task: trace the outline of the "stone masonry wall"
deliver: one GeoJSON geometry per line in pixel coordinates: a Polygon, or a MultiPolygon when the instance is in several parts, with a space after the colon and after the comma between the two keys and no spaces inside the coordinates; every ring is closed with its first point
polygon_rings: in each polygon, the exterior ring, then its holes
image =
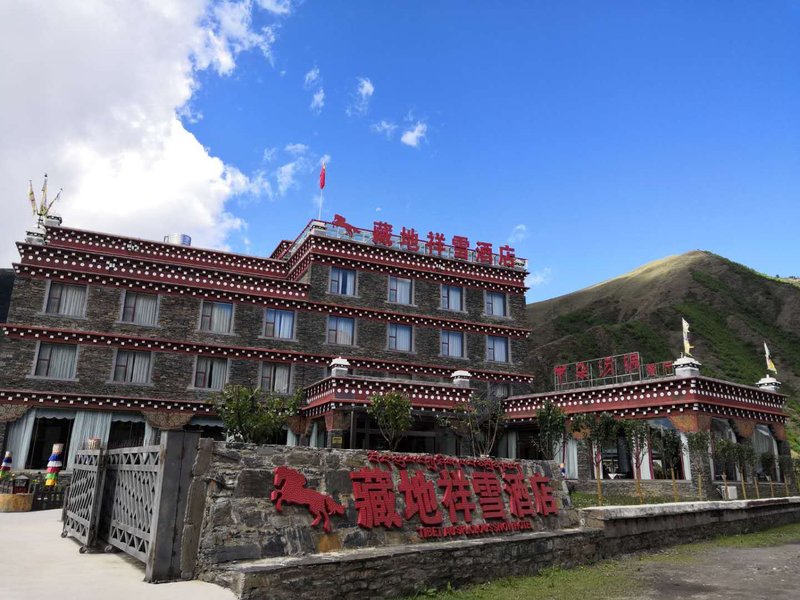
{"type": "Polygon", "coordinates": [[[630,507],[623,509],[602,509],[583,511],[585,520],[591,527],[550,532],[522,533],[505,538],[498,537],[366,550],[252,563],[220,565],[203,573],[201,578],[228,586],[243,600],[265,599],[282,600],[300,597],[311,600],[328,599],[395,598],[417,594],[431,588],[460,587],[502,577],[536,574],[546,567],[572,567],[632,552],[691,542],[713,536],[748,532],[800,521],[800,498],[772,501],[761,501],[630,507]]]}
{"type": "MultiPolygon", "coordinates": [[[[120,322],[124,290],[114,287],[88,286],[86,317],[80,318],[46,315],[43,310],[49,281],[24,277],[15,279],[8,322],[28,323],[60,328],[96,331],[203,343],[301,351],[348,356],[365,356],[384,359],[463,368],[518,371],[525,360],[526,341],[511,339],[511,363],[490,363],[486,361],[486,335],[466,333],[467,359],[452,359],[439,356],[439,329],[415,327],[413,352],[390,351],[387,346],[387,322],[356,319],[356,344],[352,346],[331,345],[326,342],[327,315],[308,311],[296,311],[295,340],[277,340],[263,337],[264,307],[237,303],[234,309],[234,331],[230,334],[213,334],[199,331],[201,299],[184,296],[161,295],[159,299],[159,322],[153,327],[120,322]]],[[[152,383],[145,385],[111,383],[115,349],[81,345],[78,358],[78,381],[57,381],[31,378],[36,350],[36,340],[4,340],[0,344],[0,365],[6,387],[58,392],[79,392],[144,397],[209,400],[215,393],[192,388],[195,356],[165,352],[154,352],[152,366],[152,383]]],[[[311,298],[322,301],[392,310],[506,325],[524,324],[524,296],[508,294],[511,317],[502,318],[483,316],[483,289],[466,288],[466,311],[458,313],[439,309],[439,285],[424,281],[415,281],[415,305],[410,307],[387,302],[388,279],[386,275],[364,272],[358,274],[358,297],[342,297],[328,293],[329,267],[315,263],[311,268],[311,298]]],[[[260,361],[233,358],[229,363],[229,382],[258,386],[260,361]]],[[[294,363],[292,376],[293,388],[307,386],[325,376],[325,367],[294,363]]],[[[526,392],[525,385],[515,385],[514,393],[526,392]]],[[[474,381],[479,390],[485,384],[474,381]]]]}
{"type": "MultiPolygon", "coordinates": [[[[206,472],[201,469],[194,475],[192,507],[204,503],[197,564],[199,571],[226,561],[302,555],[359,548],[422,543],[417,531],[421,524],[418,515],[402,521],[399,527],[376,526],[370,529],[359,526],[350,474],[366,467],[378,467],[369,463],[365,451],[253,445],[203,441],[197,462],[209,464],[206,472]],[[284,465],[295,469],[305,476],[309,488],[330,496],[345,507],[345,514],[331,516],[331,532],[326,534],[321,526],[311,527],[312,517],[305,506],[285,504],[279,513],[270,500],[275,469],[284,465]],[[197,494],[204,495],[205,501],[198,504],[197,494]]],[[[505,462],[506,465],[520,464],[527,477],[537,473],[550,477],[559,514],[524,518],[533,530],[555,529],[575,523],[575,514],[570,509],[566,490],[553,463],[529,461],[505,462]]],[[[436,489],[437,503],[444,517],[443,527],[450,525],[448,510],[442,503],[442,490],[435,486],[439,471],[431,471],[420,465],[408,464],[409,476],[421,471],[436,489]]],[[[402,517],[405,506],[402,493],[398,491],[400,481],[398,466],[380,465],[381,470],[392,472],[398,514],[402,517]]],[[[477,496],[473,496],[472,526],[484,523],[477,496]]],[[[195,511],[188,519],[195,524],[201,520],[195,511]]],[[[468,478],[477,469],[462,467],[468,478]]],[[[506,500],[507,521],[519,521],[509,514],[506,500]]],[[[460,514],[455,524],[464,523],[460,514]]]]}

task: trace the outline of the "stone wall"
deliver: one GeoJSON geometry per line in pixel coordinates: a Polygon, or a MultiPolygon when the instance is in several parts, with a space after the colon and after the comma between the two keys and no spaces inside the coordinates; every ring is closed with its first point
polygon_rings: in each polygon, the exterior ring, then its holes
{"type": "MultiPolygon", "coordinates": [[[[201,300],[190,296],[160,294],[158,326],[144,326],[120,322],[124,290],[116,287],[88,286],[86,316],[79,318],[44,314],[44,307],[49,281],[27,277],[17,277],[14,284],[8,322],[28,323],[52,327],[232,346],[299,351],[348,356],[361,356],[422,364],[435,364],[458,369],[482,369],[513,372],[522,370],[527,350],[526,339],[510,339],[511,363],[491,363],[486,361],[486,335],[465,333],[467,356],[463,359],[440,357],[439,328],[414,327],[413,352],[392,351],[387,348],[387,322],[356,318],[356,344],[352,346],[331,345],[326,342],[327,314],[311,311],[296,311],[295,340],[279,340],[263,337],[264,307],[245,303],[235,304],[232,334],[216,334],[199,331],[201,300]]],[[[90,393],[159,398],[210,400],[215,393],[193,388],[194,355],[158,351],[153,355],[151,383],[146,385],[119,384],[111,381],[115,348],[80,345],[76,381],[59,381],[31,378],[37,345],[35,340],[3,340],[0,361],[5,387],[69,393],[90,393]]],[[[428,315],[494,324],[525,326],[524,296],[508,294],[511,316],[505,319],[483,315],[483,289],[466,288],[466,309],[463,313],[439,309],[439,284],[415,280],[415,306],[405,306],[387,302],[388,279],[386,275],[359,271],[357,297],[328,294],[329,266],[313,264],[310,270],[310,298],[317,301],[428,315]]],[[[260,360],[231,359],[229,363],[229,382],[254,386],[259,384],[260,360]]],[[[325,368],[300,362],[293,364],[292,383],[294,388],[305,387],[325,376],[325,368]]],[[[527,392],[527,385],[514,384],[514,393],[527,392]]],[[[487,384],[473,381],[478,390],[487,384]]]]}
{"type": "MultiPolygon", "coordinates": [[[[376,526],[370,529],[359,526],[350,474],[366,467],[378,467],[368,462],[368,453],[363,451],[274,446],[260,446],[203,440],[200,446],[189,503],[192,508],[187,518],[191,528],[202,522],[201,532],[196,542],[198,548],[196,569],[202,571],[226,561],[307,555],[342,550],[426,543],[417,532],[421,524],[419,516],[404,518],[405,505],[403,494],[399,492],[400,477],[398,466],[380,465],[381,470],[392,472],[399,526],[376,526]],[[286,465],[302,473],[307,480],[307,487],[330,496],[345,508],[344,515],[331,515],[331,531],[327,534],[321,526],[313,527],[311,514],[305,506],[285,504],[279,513],[270,499],[275,468],[286,465]]],[[[568,495],[554,463],[530,461],[511,461],[504,465],[520,465],[527,478],[536,473],[550,477],[559,515],[537,516],[519,520],[508,513],[508,501],[505,508],[508,521],[526,521],[532,530],[557,529],[576,523],[576,515],[569,507],[568,495]]],[[[423,466],[408,464],[407,469],[410,476],[421,471],[433,484],[444,527],[465,522],[461,513],[452,524],[442,499],[442,490],[436,486],[438,471],[427,469],[423,466]]],[[[470,525],[486,524],[477,497],[473,495],[474,508],[470,525]]],[[[478,470],[468,466],[462,467],[468,478],[478,470]]],[[[187,564],[184,571],[192,570],[187,564]]]]}
{"type": "Polygon", "coordinates": [[[341,552],[323,555],[222,565],[202,573],[202,578],[230,587],[242,600],[268,599],[278,600],[299,598],[324,599],[394,598],[413,595],[431,588],[460,587],[502,577],[536,574],[545,567],[572,567],[627,553],[695,541],[715,535],[747,532],[800,521],[800,498],[739,502],[706,502],[584,511],[584,521],[593,526],[552,532],[522,533],[506,538],[489,538],[341,552]]]}

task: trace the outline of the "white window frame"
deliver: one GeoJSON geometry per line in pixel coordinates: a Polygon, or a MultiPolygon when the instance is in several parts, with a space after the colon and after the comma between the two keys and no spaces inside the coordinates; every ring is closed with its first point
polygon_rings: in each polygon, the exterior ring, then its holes
{"type": "Polygon", "coordinates": [[[161,294],[131,289],[122,290],[121,299],[121,304],[119,318],[117,322],[121,324],[132,325],[139,327],[144,327],[157,328],[161,326],[159,324],[160,314],[161,294]],[[125,308],[127,295],[129,293],[148,295],[156,295],[156,305],[155,324],[140,324],[133,321],[128,321],[124,320],[125,308]]]}
{"type": "MultiPolygon", "coordinates": [[[[467,335],[462,331],[440,330],[439,353],[439,357],[449,358],[459,360],[468,360],[467,341],[467,335]],[[450,334],[457,334],[462,336],[462,356],[456,356],[449,354],[444,354],[442,351],[442,337],[445,333],[450,334]]],[[[449,341],[448,343],[448,349],[449,347],[449,341]]]]}
{"type": "Polygon", "coordinates": [[[484,299],[483,316],[487,316],[497,318],[509,318],[510,316],[509,303],[508,294],[504,292],[497,292],[489,290],[484,290],[484,299]],[[489,295],[491,294],[502,295],[503,299],[503,314],[501,315],[494,314],[487,311],[489,295]]]}
{"type": "MultiPolygon", "coordinates": [[[[404,306],[416,306],[415,301],[415,295],[416,287],[414,279],[406,277],[401,277],[390,275],[387,279],[387,302],[393,304],[404,306]],[[397,299],[393,300],[391,299],[392,285],[392,279],[408,281],[410,286],[410,300],[408,303],[400,302],[397,299]]],[[[397,292],[395,289],[395,294],[397,297],[397,292]]]]}
{"type": "Polygon", "coordinates": [[[127,348],[118,348],[114,350],[112,360],[110,377],[107,383],[115,385],[140,386],[147,386],[152,387],[153,385],[152,377],[155,358],[156,353],[152,351],[131,349],[127,348]],[[119,352],[140,352],[150,354],[150,362],[148,372],[148,378],[146,382],[137,382],[119,381],[114,379],[116,371],[116,365],[119,352]]]}
{"type": "Polygon", "coordinates": [[[511,347],[511,342],[509,336],[502,336],[486,335],[485,348],[485,361],[500,364],[512,364],[511,347]],[[507,357],[507,361],[500,361],[493,359],[489,358],[489,338],[494,338],[505,339],[506,343],[507,357]]]}
{"type": "MultiPolygon", "coordinates": [[[[298,311],[290,309],[271,307],[265,307],[263,311],[263,319],[261,333],[261,338],[288,341],[297,341],[296,335],[298,311]],[[267,313],[270,310],[288,312],[292,313],[293,315],[291,336],[287,338],[274,335],[266,335],[267,313]]],[[[274,331],[274,323],[273,325],[273,333],[274,331]]]]}
{"type": "Polygon", "coordinates": [[[357,344],[357,332],[358,328],[357,323],[357,319],[353,317],[345,317],[337,315],[328,315],[326,322],[325,339],[325,344],[348,347],[355,347],[357,344]],[[352,344],[344,344],[337,342],[332,342],[329,340],[330,322],[332,318],[339,319],[348,319],[353,321],[353,325],[352,344]]]}
{"type": "Polygon", "coordinates": [[[197,330],[198,332],[207,334],[231,336],[235,335],[236,307],[236,303],[229,301],[223,301],[204,299],[201,302],[197,330]],[[218,332],[210,330],[206,330],[202,329],[203,315],[203,308],[206,303],[227,304],[231,305],[231,317],[230,332],[218,332]]]}
{"type": "Polygon", "coordinates": [[[89,290],[90,286],[88,284],[74,283],[59,281],[48,280],[47,282],[43,306],[40,314],[50,317],[55,317],[77,319],[87,319],[87,315],[89,299],[89,290]],[[64,286],[83,287],[85,288],[84,304],[83,307],[82,314],[78,315],[72,315],[59,313],[57,312],[53,313],[47,312],[47,309],[53,284],[64,286]]]}
{"type": "MultiPolygon", "coordinates": [[[[439,297],[439,309],[454,312],[459,312],[461,313],[466,312],[466,288],[463,286],[444,284],[440,284],[439,297]],[[460,289],[460,302],[461,306],[457,309],[443,306],[444,302],[444,288],[455,288],[460,289]]],[[[449,293],[448,295],[448,305],[449,303],[449,293]]]]}
{"type": "MultiPolygon", "coordinates": [[[[294,382],[295,374],[294,363],[288,363],[277,361],[271,361],[263,360],[259,362],[258,383],[258,387],[261,388],[264,392],[282,395],[291,395],[294,391],[294,382]],[[263,379],[263,370],[268,364],[271,368],[277,365],[286,365],[289,369],[288,388],[286,392],[276,392],[273,390],[264,390],[261,386],[263,379]]],[[[274,377],[271,378],[274,384],[274,377]]]]}
{"type": "Polygon", "coordinates": [[[80,355],[80,344],[57,344],[53,342],[41,341],[37,341],[36,344],[33,363],[31,372],[26,377],[31,379],[35,379],[57,381],[67,381],[71,382],[75,381],[79,381],[78,374],[78,363],[80,355]],[[75,346],[75,361],[74,374],[72,378],[58,378],[45,375],[37,375],[36,373],[40,351],[42,343],[52,345],[75,346]]]}
{"type": "MultiPolygon", "coordinates": [[[[345,267],[331,266],[329,272],[327,291],[329,294],[346,297],[358,297],[359,283],[358,271],[355,269],[345,267]],[[342,271],[348,271],[353,273],[353,294],[348,294],[342,293],[339,291],[332,291],[333,273],[334,269],[342,271]]],[[[341,279],[339,281],[338,289],[341,290],[341,279]]]]}
{"type": "MultiPolygon", "coordinates": [[[[410,353],[414,353],[415,349],[415,331],[413,326],[411,325],[400,323],[387,323],[387,350],[394,352],[400,352],[408,354],[410,353]],[[410,346],[408,350],[391,347],[391,328],[394,327],[406,327],[410,329],[410,346]]],[[[395,334],[395,346],[397,337],[395,334]]]]}
{"type": "Polygon", "coordinates": [[[230,382],[231,363],[231,359],[222,357],[203,355],[195,355],[194,361],[189,389],[208,392],[219,392],[230,382]],[[197,363],[200,358],[207,358],[212,360],[219,359],[226,361],[226,377],[221,388],[196,387],[197,363]]]}

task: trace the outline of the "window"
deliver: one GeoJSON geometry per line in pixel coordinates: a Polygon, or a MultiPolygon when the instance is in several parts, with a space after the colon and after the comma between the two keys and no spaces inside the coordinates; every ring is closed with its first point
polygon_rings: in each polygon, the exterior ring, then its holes
{"type": "Polygon", "coordinates": [[[388,349],[393,350],[408,352],[412,351],[412,327],[407,325],[389,324],[388,327],[388,349]]]}
{"type": "Polygon", "coordinates": [[[441,352],[441,356],[456,357],[460,358],[464,356],[464,335],[462,332],[442,331],[440,339],[441,352]]]}
{"type": "Polygon", "coordinates": [[[200,330],[208,332],[225,334],[232,332],[233,314],[233,305],[230,303],[207,301],[202,301],[201,314],[200,330]]]}
{"type": "Polygon", "coordinates": [[[85,316],[86,302],[86,286],[80,285],[72,285],[57,283],[51,283],[45,309],[45,313],[54,315],[67,316],[74,316],[81,317],[85,316]]]}
{"type": "Polygon", "coordinates": [[[35,368],[34,375],[40,377],[66,380],[75,379],[76,369],[77,345],[41,343],[39,347],[35,368]]]}
{"type": "Polygon", "coordinates": [[[331,267],[330,282],[329,292],[333,294],[346,295],[352,296],[355,295],[356,275],[356,271],[352,270],[335,267],[331,267]]]}
{"type": "Polygon", "coordinates": [[[122,317],[123,322],[149,326],[156,326],[158,314],[158,296],[154,294],[126,291],[124,297],[122,317]]]}
{"type": "Polygon", "coordinates": [[[493,362],[509,362],[508,338],[495,336],[487,336],[487,345],[486,360],[493,362]]]}
{"type": "Polygon", "coordinates": [[[508,316],[506,298],[506,294],[495,292],[485,292],[485,314],[489,316],[498,316],[503,317],[508,316]]]}
{"type": "Polygon", "coordinates": [[[198,357],[196,363],[194,381],[194,387],[197,388],[213,390],[221,390],[226,382],[227,372],[227,360],[223,358],[198,357]]]}
{"type": "Polygon", "coordinates": [[[282,339],[293,339],[295,312],[286,310],[274,309],[265,309],[264,337],[282,339]]]}
{"type": "Polygon", "coordinates": [[[395,303],[408,305],[412,304],[412,280],[403,278],[391,277],[390,275],[389,280],[389,287],[388,300],[395,303]]]}
{"type": "Polygon", "coordinates": [[[261,377],[260,386],[263,391],[284,394],[288,394],[290,389],[290,385],[291,365],[283,363],[277,363],[263,362],[261,366],[261,377]]]}
{"type": "Polygon", "coordinates": [[[113,381],[127,383],[145,384],[150,382],[151,353],[140,351],[121,351],[117,351],[114,367],[113,381]]]}
{"type": "Polygon", "coordinates": [[[463,291],[461,287],[445,285],[441,285],[441,308],[446,310],[461,311],[463,310],[463,291]]]}
{"type": "Polygon", "coordinates": [[[329,344],[350,345],[354,345],[354,336],[355,322],[352,318],[329,316],[328,320],[327,341],[329,344]]]}
{"type": "Polygon", "coordinates": [[[489,396],[498,399],[504,399],[510,397],[512,392],[510,383],[489,382],[488,388],[489,396]]]}

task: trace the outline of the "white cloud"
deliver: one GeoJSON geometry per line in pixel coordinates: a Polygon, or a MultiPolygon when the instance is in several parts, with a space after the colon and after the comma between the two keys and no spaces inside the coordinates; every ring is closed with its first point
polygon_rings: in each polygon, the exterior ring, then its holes
{"type": "Polygon", "coordinates": [[[420,141],[426,138],[427,126],[424,122],[418,121],[413,127],[404,131],[401,137],[401,142],[406,145],[413,147],[417,147],[419,145],[420,141]]]}
{"type": "Polygon", "coordinates": [[[324,106],[325,93],[323,88],[321,88],[315,92],[312,98],[312,101],[310,105],[310,109],[317,114],[319,114],[324,106]]]}
{"type": "Polygon", "coordinates": [[[258,5],[262,8],[276,15],[285,16],[291,13],[292,8],[292,4],[291,0],[257,0],[258,5]]]}
{"type": "Polygon", "coordinates": [[[277,152],[277,148],[273,147],[269,147],[264,149],[262,158],[263,162],[271,162],[275,157],[277,152]]]}
{"type": "Polygon", "coordinates": [[[374,132],[380,134],[385,135],[387,139],[391,139],[394,132],[398,126],[391,122],[386,120],[382,120],[377,123],[373,123],[370,128],[374,132]]]}
{"type": "Polygon", "coordinates": [[[548,267],[541,269],[541,270],[529,273],[525,281],[525,285],[528,287],[534,287],[549,283],[552,279],[552,270],[548,267]]]}
{"type": "Polygon", "coordinates": [[[278,193],[281,195],[285,195],[288,190],[296,185],[295,177],[296,173],[301,165],[301,161],[299,160],[285,164],[278,168],[276,174],[278,186],[278,193]]]}
{"type": "Polygon", "coordinates": [[[525,224],[517,224],[513,229],[507,240],[508,244],[513,244],[518,243],[524,240],[529,237],[529,233],[525,224]]]}
{"type": "Polygon", "coordinates": [[[38,182],[45,171],[50,175],[51,189],[65,188],[57,211],[63,215],[65,225],[156,239],[171,231],[187,232],[199,246],[224,247],[230,233],[243,228],[243,222],[229,213],[227,203],[235,194],[272,193],[264,175],[248,176],[214,156],[183,126],[179,117],[194,114],[187,108],[198,85],[197,72],[209,68],[224,76],[233,72],[239,53],[255,49],[270,58],[274,29],[252,30],[251,1],[225,2],[210,7],[204,0],[166,0],[120,3],[91,3],[75,0],[56,3],[0,2],[0,54],[18,59],[0,61],[0,78],[5,89],[18,92],[0,95],[0,195],[3,199],[4,218],[0,224],[0,267],[18,258],[12,241],[20,239],[33,221],[24,199],[28,178],[38,182]]]}
{"type": "Polygon", "coordinates": [[[368,110],[369,102],[375,91],[374,85],[369,78],[363,77],[359,77],[356,90],[353,96],[353,102],[346,110],[348,116],[365,114],[368,110]]]}
{"type": "Polygon", "coordinates": [[[311,70],[306,73],[304,80],[304,84],[306,88],[310,88],[321,82],[320,73],[319,68],[315,66],[311,70]]]}
{"type": "Polygon", "coordinates": [[[308,151],[308,146],[304,144],[300,143],[293,143],[285,146],[285,151],[296,156],[304,154],[308,151]]]}

